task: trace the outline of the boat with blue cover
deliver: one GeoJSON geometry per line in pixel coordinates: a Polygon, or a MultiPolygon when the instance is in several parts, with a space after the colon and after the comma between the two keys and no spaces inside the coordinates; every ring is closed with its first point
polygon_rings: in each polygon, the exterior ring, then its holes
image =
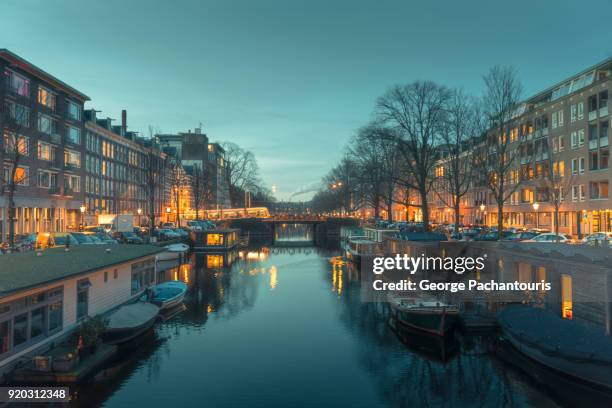
{"type": "Polygon", "coordinates": [[[188,286],[184,283],[179,281],[167,281],[159,284],[152,288],[149,301],[154,304],[160,307],[161,310],[170,309],[182,303],[188,286]]]}

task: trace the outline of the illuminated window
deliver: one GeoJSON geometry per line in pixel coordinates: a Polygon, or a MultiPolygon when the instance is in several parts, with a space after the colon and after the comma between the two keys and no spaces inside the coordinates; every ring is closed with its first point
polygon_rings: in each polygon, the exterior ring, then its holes
{"type": "Polygon", "coordinates": [[[216,268],[223,267],[223,256],[221,255],[207,255],[207,268],[216,268]]]}
{"type": "Polygon", "coordinates": [[[207,237],[207,245],[215,245],[213,246],[223,245],[224,241],[224,239],[223,234],[208,234],[207,237]]]}
{"type": "Polygon", "coordinates": [[[54,93],[43,87],[39,87],[38,90],[38,103],[47,107],[52,110],[55,110],[56,102],[56,97],[54,93]]]}
{"type": "Polygon", "coordinates": [[[562,289],[561,287],[562,293],[562,317],[570,320],[573,318],[572,307],[573,304],[572,299],[572,277],[568,275],[562,275],[561,279],[562,289]]]}

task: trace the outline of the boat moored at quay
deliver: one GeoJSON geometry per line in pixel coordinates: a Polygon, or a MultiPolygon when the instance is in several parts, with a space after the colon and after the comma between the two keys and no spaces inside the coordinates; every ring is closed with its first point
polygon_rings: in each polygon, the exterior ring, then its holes
{"type": "Polygon", "coordinates": [[[190,234],[190,238],[191,248],[195,251],[226,251],[236,248],[241,243],[240,236],[240,229],[232,228],[222,229],[218,229],[191,231],[190,234]]]}

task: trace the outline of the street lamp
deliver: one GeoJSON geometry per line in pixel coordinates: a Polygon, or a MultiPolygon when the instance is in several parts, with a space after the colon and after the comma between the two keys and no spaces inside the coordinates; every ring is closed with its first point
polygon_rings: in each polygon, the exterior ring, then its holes
{"type": "Polygon", "coordinates": [[[535,212],[536,220],[536,228],[539,228],[539,215],[538,210],[540,206],[541,205],[537,202],[534,202],[532,205],[533,208],[535,212]]]}
{"type": "Polygon", "coordinates": [[[481,219],[481,225],[484,224],[485,224],[484,215],[485,207],[484,203],[480,203],[482,204],[479,207],[479,208],[481,212],[481,216],[480,221],[481,219]]]}
{"type": "Polygon", "coordinates": [[[86,210],[86,207],[83,205],[80,206],[81,218],[81,229],[83,228],[84,224],[84,214],[86,210]]]}
{"type": "Polygon", "coordinates": [[[141,219],[142,209],[140,208],[137,209],[138,219],[138,227],[142,226],[141,225],[141,219]]]}

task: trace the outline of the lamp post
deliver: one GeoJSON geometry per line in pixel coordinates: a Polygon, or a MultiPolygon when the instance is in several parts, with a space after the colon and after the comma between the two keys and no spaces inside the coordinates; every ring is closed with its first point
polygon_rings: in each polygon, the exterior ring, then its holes
{"type": "Polygon", "coordinates": [[[142,226],[141,225],[141,220],[142,208],[138,208],[137,210],[138,218],[138,227],[142,226]]]}
{"type": "Polygon", "coordinates": [[[81,219],[79,231],[80,229],[81,231],[84,225],[84,214],[86,210],[86,207],[83,205],[80,206],[81,219]]]}
{"type": "Polygon", "coordinates": [[[170,207],[166,207],[166,209],[167,221],[165,222],[169,222],[170,221],[169,219],[171,211],[171,208],[170,207]]]}
{"type": "Polygon", "coordinates": [[[539,228],[539,215],[538,210],[540,206],[541,205],[537,202],[534,202],[532,205],[533,208],[535,212],[536,220],[536,228],[539,228]]]}
{"type": "Polygon", "coordinates": [[[485,207],[484,203],[480,203],[482,204],[479,206],[481,213],[481,225],[484,224],[484,215],[485,207]]]}

